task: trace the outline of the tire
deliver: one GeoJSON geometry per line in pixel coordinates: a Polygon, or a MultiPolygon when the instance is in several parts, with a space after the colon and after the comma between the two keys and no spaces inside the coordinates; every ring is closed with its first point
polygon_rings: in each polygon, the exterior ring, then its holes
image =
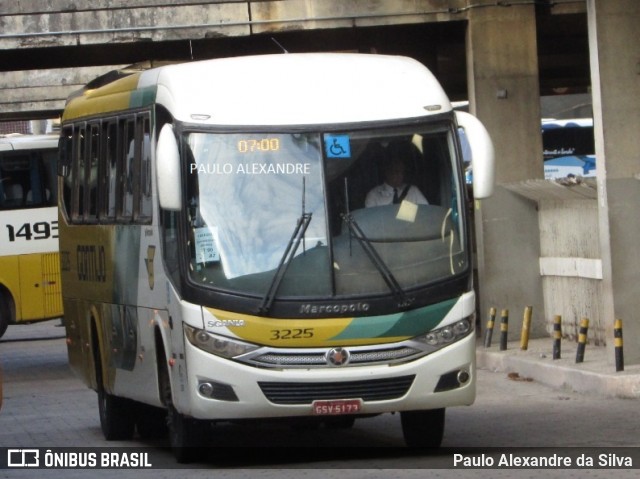
{"type": "Polygon", "coordinates": [[[4,335],[10,322],[10,309],[6,299],[0,292],[0,338],[4,335]]]}
{"type": "Polygon", "coordinates": [[[133,437],[135,426],[135,419],[134,415],[135,407],[135,403],[130,400],[112,395],[106,392],[104,387],[100,348],[94,323],[92,326],[92,337],[94,361],[96,375],[99,415],[101,428],[105,439],[109,441],[116,440],[127,440],[133,437]]]}
{"type": "Polygon", "coordinates": [[[440,409],[409,411],[401,412],[401,421],[403,434],[405,442],[408,447],[423,448],[439,448],[443,440],[445,421],[445,408],[440,409]]]}
{"type": "Polygon", "coordinates": [[[167,423],[167,412],[164,408],[159,408],[143,404],[138,404],[137,412],[136,425],[137,432],[141,439],[146,440],[155,440],[165,438],[167,437],[168,430],[167,423]]]}
{"type": "Polygon", "coordinates": [[[181,464],[187,464],[199,460],[203,455],[203,448],[204,428],[202,422],[192,418],[187,417],[180,413],[171,404],[168,411],[168,425],[170,444],[176,461],[181,464]]]}
{"type": "Polygon", "coordinates": [[[167,364],[163,359],[163,355],[161,353],[158,358],[159,382],[163,401],[167,409],[167,425],[170,445],[176,461],[181,464],[185,464],[193,462],[199,459],[203,456],[203,450],[202,445],[204,441],[204,423],[196,419],[185,416],[176,410],[173,404],[171,387],[167,364]]]}
{"type": "Polygon", "coordinates": [[[99,384],[98,396],[98,400],[101,428],[105,439],[109,441],[116,440],[127,440],[133,438],[135,423],[134,414],[135,406],[132,401],[109,394],[105,392],[103,387],[99,384]]]}

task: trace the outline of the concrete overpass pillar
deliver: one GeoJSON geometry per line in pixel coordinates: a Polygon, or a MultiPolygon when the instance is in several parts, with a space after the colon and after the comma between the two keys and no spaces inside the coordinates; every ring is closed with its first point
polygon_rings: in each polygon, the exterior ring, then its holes
{"type": "Polygon", "coordinates": [[[638,127],[640,123],[640,3],[636,0],[587,0],[587,6],[594,115],[594,129],[597,164],[599,230],[603,271],[603,314],[610,362],[614,362],[613,343],[613,326],[615,318],[623,319],[625,363],[640,364],[640,257],[637,249],[640,242],[640,144],[638,127]]]}
{"type": "Polygon", "coordinates": [[[467,64],[470,110],[479,117],[491,134],[496,147],[496,191],[493,197],[476,205],[475,211],[481,312],[484,325],[489,308],[508,309],[510,314],[510,339],[518,339],[525,306],[533,306],[532,337],[545,335],[544,308],[539,266],[540,244],[536,204],[505,189],[503,185],[523,180],[543,178],[535,7],[531,5],[496,6],[495,2],[485,1],[487,7],[470,9],[468,15],[467,50],[467,64]]]}

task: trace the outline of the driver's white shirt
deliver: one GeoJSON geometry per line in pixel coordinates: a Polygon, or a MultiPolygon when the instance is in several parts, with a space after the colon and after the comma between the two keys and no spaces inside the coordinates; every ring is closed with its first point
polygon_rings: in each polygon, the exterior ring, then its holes
{"type": "MultiPolygon", "coordinates": [[[[366,197],[365,202],[366,207],[380,206],[385,205],[392,204],[394,195],[394,188],[386,183],[383,183],[370,190],[366,197]]],[[[428,202],[424,196],[416,186],[411,185],[404,199],[415,204],[428,204],[428,202]]],[[[406,186],[404,183],[401,187],[397,188],[397,194],[401,195],[406,186]]]]}

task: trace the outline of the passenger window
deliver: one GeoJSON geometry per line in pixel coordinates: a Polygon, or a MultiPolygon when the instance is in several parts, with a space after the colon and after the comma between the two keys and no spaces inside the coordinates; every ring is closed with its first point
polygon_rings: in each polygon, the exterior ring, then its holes
{"type": "Polygon", "coordinates": [[[117,181],[117,121],[110,121],[104,128],[105,136],[104,140],[105,144],[104,148],[105,156],[103,176],[104,186],[102,199],[105,218],[112,221],[116,218],[117,210],[117,200],[118,196],[117,181]]]}
{"type": "Polygon", "coordinates": [[[133,215],[135,175],[135,124],[132,118],[122,121],[122,138],[123,138],[121,155],[120,168],[118,176],[120,183],[120,195],[122,202],[122,209],[120,213],[120,219],[127,220],[131,220],[133,215]]]}
{"type": "Polygon", "coordinates": [[[138,117],[139,130],[140,170],[139,176],[140,180],[139,195],[139,211],[138,216],[141,222],[147,222],[151,219],[152,213],[152,187],[150,129],[150,120],[147,115],[138,117]]]}
{"type": "Polygon", "coordinates": [[[90,222],[95,222],[97,218],[98,192],[98,168],[100,152],[99,150],[100,140],[99,124],[93,124],[89,126],[90,138],[88,146],[89,148],[85,175],[85,184],[87,192],[86,205],[86,219],[90,222]]]}
{"type": "Polygon", "coordinates": [[[74,154],[75,158],[73,172],[73,180],[74,184],[71,208],[71,219],[75,222],[82,221],[84,214],[84,176],[86,161],[86,127],[83,125],[75,130],[75,135],[74,154]]]}

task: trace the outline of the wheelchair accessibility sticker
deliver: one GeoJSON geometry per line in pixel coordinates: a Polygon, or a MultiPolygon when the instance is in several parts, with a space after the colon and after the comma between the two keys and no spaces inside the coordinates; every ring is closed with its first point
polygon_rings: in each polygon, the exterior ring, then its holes
{"type": "Polygon", "coordinates": [[[325,135],[325,146],[326,156],[329,158],[351,158],[350,143],[350,139],[348,135],[325,135]]]}

